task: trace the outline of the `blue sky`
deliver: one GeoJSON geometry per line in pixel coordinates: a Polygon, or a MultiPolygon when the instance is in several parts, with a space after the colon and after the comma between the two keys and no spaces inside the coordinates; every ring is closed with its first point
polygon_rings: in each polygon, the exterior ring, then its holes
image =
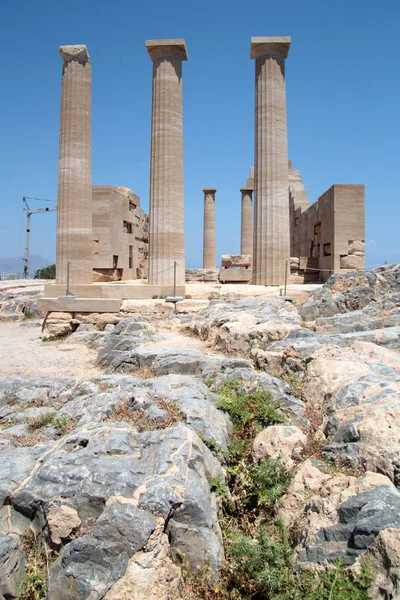
{"type": "MultiPolygon", "coordinates": [[[[202,266],[203,187],[217,187],[217,255],[240,251],[240,192],[253,161],[254,103],[254,62],[249,59],[250,36],[291,35],[292,43],[287,63],[289,157],[302,174],[310,200],[314,201],[334,183],[366,183],[367,265],[400,260],[399,220],[400,118],[399,36],[400,12],[399,0],[286,0],[281,2],[221,0],[163,0],[89,0],[67,4],[53,0],[0,0],[0,37],[3,54],[0,90],[0,178],[1,184],[0,257],[21,255],[23,246],[22,195],[56,200],[60,90],[62,62],[58,52],[59,45],[85,43],[91,53],[93,74],[93,184],[126,185],[139,195],[144,209],[148,208],[151,92],[151,62],[144,45],[146,39],[184,37],[190,58],[184,65],[183,80],[184,109],[185,209],[187,266],[202,266]]],[[[55,214],[33,216],[31,252],[51,259],[55,257],[55,214]]]]}

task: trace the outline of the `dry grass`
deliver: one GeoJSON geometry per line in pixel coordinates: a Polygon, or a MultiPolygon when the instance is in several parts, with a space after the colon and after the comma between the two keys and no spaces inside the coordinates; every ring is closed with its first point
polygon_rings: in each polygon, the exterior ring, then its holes
{"type": "Polygon", "coordinates": [[[13,446],[18,447],[28,447],[26,446],[32,447],[47,440],[46,436],[41,430],[36,430],[25,436],[18,436],[10,434],[3,434],[2,438],[8,439],[12,442],[13,446]]]}
{"type": "Polygon", "coordinates": [[[132,366],[132,369],[128,370],[123,373],[135,376],[136,376],[142,379],[147,379],[152,378],[156,376],[156,374],[155,370],[153,366],[145,365],[141,366],[132,366]]]}
{"type": "Polygon", "coordinates": [[[178,422],[185,422],[184,416],[181,413],[174,402],[163,399],[157,400],[157,404],[161,409],[166,411],[167,415],[163,420],[150,419],[143,409],[132,410],[126,401],[117,405],[113,414],[106,419],[109,421],[119,421],[126,422],[137,428],[139,432],[159,430],[162,430],[172,426],[178,422]]]}

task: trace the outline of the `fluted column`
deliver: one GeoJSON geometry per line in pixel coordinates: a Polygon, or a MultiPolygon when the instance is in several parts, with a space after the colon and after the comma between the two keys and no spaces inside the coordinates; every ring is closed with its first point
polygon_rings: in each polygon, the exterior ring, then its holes
{"type": "Polygon", "coordinates": [[[68,258],[72,263],[70,267],[70,284],[87,284],[93,282],[92,269],[92,211],[91,202],[92,198],[91,147],[91,68],[89,54],[85,45],[60,46],[60,55],[63,60],[59,152],[58,183],[57,246],[56,271],[56,283],[66,283],[68,258]]]}
{"type": "Polygon", "coordinates": [[[252,194],[253,190],[248,188],[244,188],[240,190],[242,195],[241,208],[241,255],[252,255],[253,251],[253,227],[252,204],[252,194]]]}
{"type": "Polygon", "coordinates": [[[290,256],[289,202],[288,187],[288,166],[285,67],[285,59],[289,53],[290,37],[261,37],[251,39],[251,58],[256,59],[255,68],[255,188],[254,211],[253,268],[253,283],[263,285],[279,285],[284,283],[285,269],[285,262],[290,256]]]}
{"type": "Polygon", "coordinates": [[[216,238],[215,215],[215,197],[216,189],[212,188],[203,188],[204,198],[204,221],[203,244],[203,269],[216,269],[216,238]]]}
{"type": "Polygon", "coordinates": [[[149,272],[148,280],[151,285],[172,286],[174,281],[174,262],[177,261],[177,285],[185,285],[184,227],[183,149],[182,108],[182,61],[187,59],[185,40],[175,39],[173,40],[156,40],[146,41],[146,46],[153,62],[152,117],[151,140],[150,189],[149,272]]]}

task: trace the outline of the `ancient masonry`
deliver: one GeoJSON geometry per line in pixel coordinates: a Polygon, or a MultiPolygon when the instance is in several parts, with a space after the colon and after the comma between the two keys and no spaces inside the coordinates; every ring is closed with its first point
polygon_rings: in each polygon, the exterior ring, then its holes
{"type": "Polygon", "coordinates": [[[284,282],[286,261],[290,256],[289,211],[288,194],[288,161],[285,74],[285,62],[290,46],[291,37],[252,37],[251,42],[251,58],[255,59],[255,191],[253,257],[253,283],[263,285],[279,285],[284,282]]]}
{"type": "Polygon", "coordinates": [[[176,261],[176,282],[183,286],[185,282],[184,224],[183,154],[182,101],[182,61],[188,58],[184,39],[170,39],[168,40],[152,40],[145,42],[153,64],[152,116],[151,139],[150,188],[149,285],[170,285],[174,283],[174,264],[176,261]]]}
{"type": "MultiPolygon", "coordinates": [[[[85,45],[63,46],[59,50],[63,61],[59,156],[56,284],[46,285],[42,308],[48,311],[118,312],[124,299],[160,297],[185,295],[182,63],[188,59],[185,41],[181,39],[147,40],[146,47],[153,63],[150,176],[150,219],[140,207],[140,199],[127,188],[91,185],[91,68],[88,50],[85,45]],[[139,281],[148,277],[147,286],[139,281]],[[114,285],[122,280],[126,285],[114,285]]],[[[283,285],[288,266],[297,281],[327,279],[331,273],[364,268],[365,239],[364,186],[335,184],[313,205],[309,203],[299,171],[292,168],[288,160],[286,104],[285,64],[291,41],[290,37],[253,37],[251,41],[251,58],[255,60],[255,165],[241,191],[241,224],[240,255],[222,255],[221,270],[216,269],[215,188],[204,188],[203,269],[190,269],[185,274],[189,281],[241,282],[264,285],[283,285]]]]}
{"type": "Polygon", "coordinates": [[[241,255],[252,255],[253,249],[253,214],[252,197],[253,189],[247,188],[240,189],[242,197],[241,202],[241,255]]]}
{"type": "Polygon", "coordinates": [[[67,278],[67,260],[71,260],[70,271],[70,280],[77,284],[89,284],[93,283],[92,270],[92,220],[91,143],[91,68],[89,54],[85,45],[62,46],[59,51],[63,60],[60,129],[58,184],[57,246],[56,271],[57,283],[65,285],[67,278]]]}
{"type": "Polygon", "coordinates": [[[203,188],[204,198],[204,226],[203,249],[203,269],[216,269],[216,237],[215,214],[215,197],[216,189],[212,188],[203,188]]]}

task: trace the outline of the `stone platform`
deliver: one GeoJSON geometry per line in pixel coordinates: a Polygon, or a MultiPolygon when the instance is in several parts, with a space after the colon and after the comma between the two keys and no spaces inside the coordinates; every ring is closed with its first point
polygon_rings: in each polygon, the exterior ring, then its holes
{"type": "MultiPolygon", "coordinates": [[[[65,285],[55,284],[47,284],[44,288],[44,296],[40,301],[40,307],[42,311],[73,312],[119,312],[123,300],[130,299],[147,299],[165,297],[174,293],[174,287],[171,285],[162,286],[139,283],[127,282],[119,283],[97,283],[85,285],[71,285],[69,291],[75,298],[65,298],[66,290],[65,285]]],[[[185,296],[185,286],[177,286],[175,291],[177,296],[185,296]]]]}

